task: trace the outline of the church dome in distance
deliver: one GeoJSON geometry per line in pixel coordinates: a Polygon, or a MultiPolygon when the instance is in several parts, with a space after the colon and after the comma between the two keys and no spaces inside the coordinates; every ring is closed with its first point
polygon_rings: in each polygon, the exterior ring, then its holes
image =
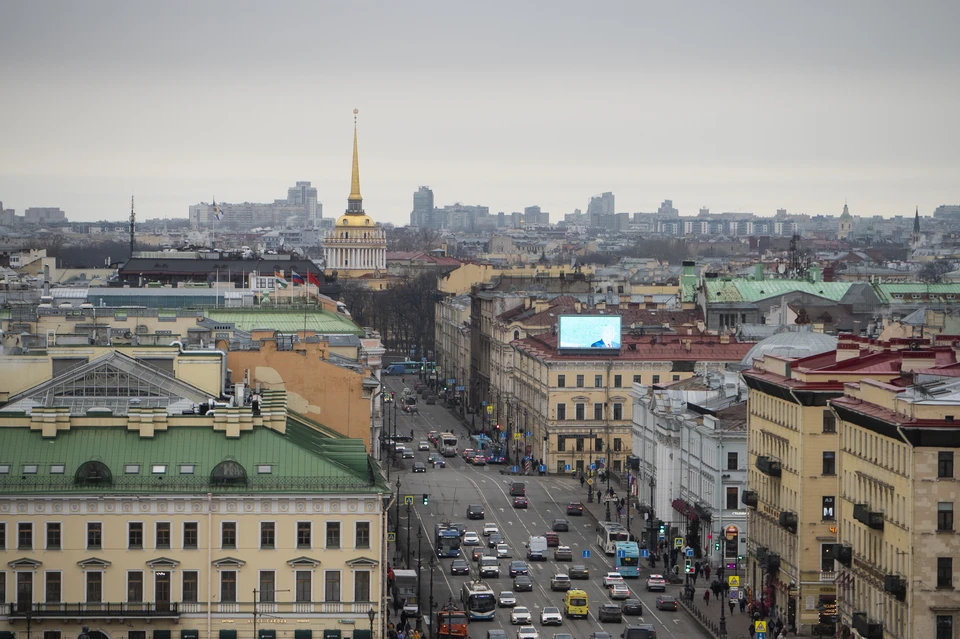
{"type": "Polygon", "coordinates": [[[791,330],[773,335],[755,344],[748,352],[741,361],[741,365],[748,367],[753,367],[753,361],[766,355],[794,358],[803,358],[837,349],[837,337],[807,330],[791,330]]]}

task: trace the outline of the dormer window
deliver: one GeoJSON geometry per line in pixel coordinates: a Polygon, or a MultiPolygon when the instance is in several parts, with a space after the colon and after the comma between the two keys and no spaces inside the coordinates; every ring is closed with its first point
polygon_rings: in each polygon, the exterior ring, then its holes
{"type": "Polygon", "coordinates": [[[29,474],[37,474],[38,469],[38,465],[34,464],[25,464],[23,467],[22,473],[26,475],[29,474]]]}

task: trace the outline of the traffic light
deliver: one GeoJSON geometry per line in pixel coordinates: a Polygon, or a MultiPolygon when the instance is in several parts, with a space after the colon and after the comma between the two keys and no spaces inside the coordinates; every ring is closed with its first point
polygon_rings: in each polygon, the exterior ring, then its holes
{"type": "Polygon", "coordinates": [[[715,551],[719,551],[720,549],[720,544],[719,542],[715,542],[714,545],[714,549],[715,551]]]}
{"type": "Polygon", "coordinates": [[[685,558],[685,572],[689,574],[693,574],[693,563],[691,559],[687,558],[686,560],[685,558]]]}
{"type": "Polygon", "coordinates": [[[501,425],[498,423],[496,423],[495,427],[497,431],[500,431],[501,429],[501,425]]]}
{"type": "Polygon", "coordinates": [[[428,505],[428,501],[429,495],[426,493],[425,492],[422,496],[422,504],[424,505],[428,505]]]}
{"type": "Polygon", "coordinates": [[[664,521],[660,520],[658,522],[659,532],[662,536],[666,534],[666,525],[664,521]]]}
{"type": "Polygon", "coordinates": [[[391,398],[395,398],[395,391],[391,391],[391,398]]]}

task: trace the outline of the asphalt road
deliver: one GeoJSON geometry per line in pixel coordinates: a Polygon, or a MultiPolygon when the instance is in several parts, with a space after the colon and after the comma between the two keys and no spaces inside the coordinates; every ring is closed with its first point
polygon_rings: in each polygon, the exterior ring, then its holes
{"type": "MultiPolygon", "coordinates": [[[[392,470],[391,485],[401,480],[400,495],[413,495],[410,523],[412,545],[410,567],[416,567],[417,531],[418,520],[423,522],[421,581],[422,610],[428,607],[431,555],[435,556],[432,537],[435,523],[441,521],[466,523],[468,530],[481,534],[484,523],[495,522],[513,551],[515,559],[525,560],[524,542],[532,535],[541,535],[550,530],[554,518],[566,518],[571,522],[570,531],[559,533],[561,544],[573,548],[573,562],[552,562],[553,548],[549,549],[548,562],[528,562],[534,585],[534,591],[517,593],[518,604],[529,608],[542,638],[549,639],[554,633],[569,632],[577,639],[586,639],[591,632],[603,630],[617,637],[626,625],[639,622],[654,623],[660,639],[687,639],[711,636],[682,609],[676,612],[656,611],[655,604],[657,594],[645,591],[645,574],[642,570],[640,579],[626,580],[632,596],[642,600],[644,611],[643,617],[625,616],[623,623],[600,623],[596,616],[601,604],[611,600],[601,581],[604,573],[612,569],[613,557],[607,557],[597,545],[596,522],[592,516],[570,517],[566,515],[566,503],[584,499],[581,493],[571,494],[571,480],[554,477],[513,477],[499,474],[503,466],[474,467],[457,458],[447,458],[446,469],[433,469],[427,463],[427,473],[410,472],[414,461],[426,462],[428,453],[417,451],[415,460],[405,459],[402,470],[392,470]],[[590,603],[590,618],[583,620],[564,619],[562,626],[541,627],[540,612],[544,606],[562,607],[564,593],[550,591],[550,579],[555,572],[566,572],[572,564],[585,564],[590,570],[590,581],[576,580],[572,585],[587,591],[590,603]],[[525,482],[529,509],[513,509],[508,484],[520,480],[525,482]],[[485,505],[485,520],[467,520],[466,506],[477,503],[485,505]],[[424,492],[429,495],[429,506],[421,505],[424,492]],[[590,551],[590,558],[584,560],[582,551],[590,551]]],[[[464,430],[460,422],[443,404],[427,405],[421,399],[417,416],[397,412],[397,433],[408,434],[414,429],[413,449],[431,430],[454,432],[463,442],[464,430]]],[[[434,601],[440,607],[449,597],[458,602],[461,587],[467,577],[450,575],[451,559],[441,559],[433,567],[434,601]]],[[[474,639],[484,639],[488,628],[503,628],[511,638],[516,635],[516,628],[510,626],[510,608],[498,609],[495,621],[472,621],[470,635],[474,639]]],[[[507,571],[510,559],[501,559],[501,577],[485,579],[495,591],[512,590],[512,581],[507,571]]],[[[400,559],[397,563],[397,549],[391,544],[395,567],[403,565],[407,523],[406,506],[400,505],[400,559]]],[[[403,387],[399,377],[386,376],[386,386],[399,394],[403,387]]],[[[679,586],[668,586],[667,594],[679,595],[679,586]]],[[[476,577],[476,564],[471,561],[471,579],[476,577]]],[[[407,376],[406,385],[412,387],[412,376],[407,376]]]]}

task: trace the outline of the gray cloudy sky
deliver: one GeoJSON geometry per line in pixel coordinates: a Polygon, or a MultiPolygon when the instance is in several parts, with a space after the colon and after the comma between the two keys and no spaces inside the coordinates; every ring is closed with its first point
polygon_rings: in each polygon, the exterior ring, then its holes
{"type": "Polygon", "coordinates": [[[687,215],[704,205],[718,211],[839,213],[846,198],[857,215],[927,213],[941,203],[960,203],[960,48],[955,44],[960,2],[811,1],[807,2],[418,2],[58,2],[0,2],[0,198],[6,207],[61,206],[72,219],[121,218],[135,193],[140,217],[186,217],[188,204],[203,201],[273,201],[298,179],[314,181],[328,217],[342,213],[349,190],[352,109],[360,108],[360,161],[365,210],[378,220],[406,224],[417,185],[431,185],[438,205],[460,201],[509,212],[538,203],[557,220],[601,191],[615,191],[618,211],[653,211],[667,197],[687,215]]]}

